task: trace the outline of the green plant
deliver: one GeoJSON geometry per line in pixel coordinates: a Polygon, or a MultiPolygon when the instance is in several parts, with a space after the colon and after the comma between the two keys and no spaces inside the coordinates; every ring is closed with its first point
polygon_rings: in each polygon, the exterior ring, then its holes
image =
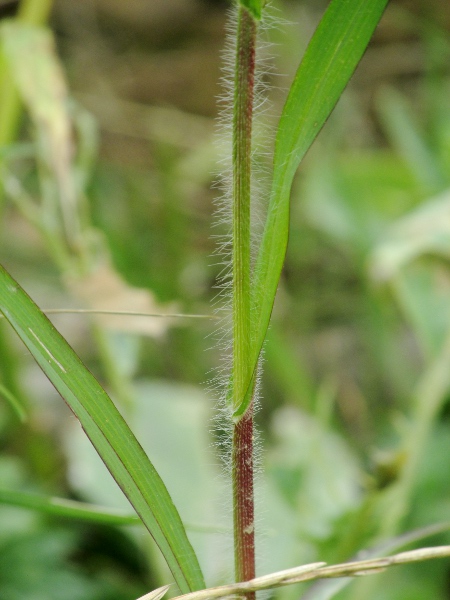
{"type": "MultiPolygon", "coordinates": [[[[261,1],[240,2],[237,8],[237,26],[235,76],[232,118],[233,138],[232,230],[233,234],[232,276],[233,351],[225,402],[233,429],[232,465],[236,580],[245,581],[255,578],[255,561],[253,481],[253,411],[256,398],[259,365],[286,251],[289,226],[289,199],[294,176],[300,162],[328,117],[354,70],[386,5],[386,1],[333,0],[312,39],[293,82],[277,129],[266,221],[260,241],[252,232],[252,126],[256,37],[264,7],[261,1]],[[257,243],[254,260],[251,247],[257,243]]],[[[186,534],[184,526],[161,479],[108,396],[41,312],[4,269],[0,274],[0,309],[78,418],[102,458],[160,548],[182,594],[203,590],[205,586],[197,557],[186,534]]],[[[38,142],[43,147],[39,169],[41,185],[47,189],[47,205],[37,208],[5,164],[3,173],[5,189],[28,219],[34,222],[46,238],[60,269],[66,277],[81,278],[105,249],[81,207],[78,182],[72,180],[70,157],[63,154],[62,164],[52,143],[60,132],[43,127],[38,133],[38,142]],[[49,178],[47,171],[53,171],[55,178],[49,178]]],[[[401,561],[427,558],[448,553],[446,549],[399,556],[375,562],[325,568],[319,563],[238,588],[251,600],[255,590],[310,579],[379,569],[401,561]]],[[[21,38],[42,41],[41,32],[18,30],[10,24],[3,29],[4,53],[13,65],[21,38]]],[[[46,118],[53,105],[36,108],[29,80],[18,70],[17,84],[37,123],[46,118]]],[[[123,398],[128,395],[119,378],[115,387],[123,398]]],[[[95,518],[95,510],[84,507],[85,518],[95,518]]],[[[17,495],[8,498],[17,504],[27,501],[17,495]]],[[[61,111],[60,124],[67,125],[67,114],[61,111]]],[[[101,518],[119,519],[125,516],[102,514],[101,518]]],[[[230,594],[230,587],[216,593],[230,594]]],[[[203,597],[209,597],[213,592],[203,591],[203,597]]],[[[41,501],[40,508],[52,504],[41,501]]],[[[104,362],[109,364],[106,348],[104,362]]]]}

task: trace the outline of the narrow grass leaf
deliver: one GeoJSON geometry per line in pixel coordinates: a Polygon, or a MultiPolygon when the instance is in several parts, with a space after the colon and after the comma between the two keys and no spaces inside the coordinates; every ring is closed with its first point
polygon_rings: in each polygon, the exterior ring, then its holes
{"type": "Polygon", "coordinates": [[[163,482],[125,421],[101,386],[80,360],[73,350],[19,285],[4,269],[0,266],[0,309],[27,347],[41,368],[78,418],[83,428],[116,481],[157,543],[182,593],[204,588],[204,583],[197,558],[189,541],[179,515],[163,482]]]}
{"type": "MultiPolygon", "coordinates": [[[[13,74],[4,61],[0,62],[0,147],[4,148],[14,140],[20,123],[20,117],[22,110],[18,92],[13,83],[14,79],[13,74]]],[[[13,21],[27,25],[40,26],[46,22],[53,4],[53,0],[33,0],[26,2],[20,2],[17,16],[13,21]]]]}
{"type": "Polygon", "coordinates": [[[22,423],[26,422],[27,418],[27,414],[25,409],[20,402],[4,385],[0,383],[0,395],[4,397],[10,405],[22,423]]]}
{"type": "MultiPolygon", "coordinates": [[[[332,0],[308,46],[290,89],[280,120],[276,137],[272,186],[266,222],[255,268],[253,290],[254,337],[252,352],[252,380],[256,369],[258,360],[267,330],[288,242],[289,224],[289,201],[292,182],[299,164],[329,116],[360,60],[386,5],[388,0],[332,0]]],[[[242,417],[251,401],[252,387],[250,379],[244,400],[234,413],[235,417],[242,417]]]]}
{"type": "MultiPolygon", "coordinates": [[[[136,514],[128,513],[122,510],[94,504],[57,497],[0,488],[0,504],[22,508],[47,514],[57,517],[87,521],[114,526],[144,526],[143,522],[136,514]]],[[[199,523],[183,522],[186,530],[215,535],[219,533],[230,534],[231,530],[226,527],[221,527],[217,525],[199,523]]]]}
{"type": "Polygon", "coordinates": [[[48,514],[57,517],[76,519],[115,526],[132,525],[142,525],[142,521],[136,514],[128,514],[123,511],[116,510],[87,503],[60,498],[45,496],[33,493],[27,493],[19,491],[3,489],[0,488],[0,504],[24,508],[48,514]]]}
{"type": "Polygon", "coordinates": [[[447,177],[447,172],[441,170],[439,161],[429,144],[419,124],[412,114],[411,108],[406,98],[393,89],[383,88],[377,96],[377,111],[380,117],[381,124],[389,140],[410,169],[419,184],[426,193],[435,193],[445,188],[447,177]]]}

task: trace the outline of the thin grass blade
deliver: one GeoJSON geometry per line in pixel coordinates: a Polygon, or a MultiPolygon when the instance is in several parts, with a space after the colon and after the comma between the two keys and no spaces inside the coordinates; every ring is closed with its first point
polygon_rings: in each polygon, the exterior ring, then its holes
{"type": "Polygon", "coordinates": [[[3,489],[0,488],[0,504],[24,508],[48,514],[56,517],[60,517],[116,526],[137,525],[143,525],[142,520],[135,514],[128,514],[123,511],[72,500],[61,498],[45,496],[39,494],[3,489]]]}
{"type": "Polygon", "coordinates": [[[75,414],[103,461],[157,543],[182,593],[204,588],[204,583],[198,560],[188,539],[179,515],[163,482],[132,432],[102,387],[83,364],[70,346],[14,279],[0,266],[0,309],[27,347],[44,372],[75,414]]]}
{"type": "Polygon", "coordinates": [[[19,419],[22,423],[26,422],[27,418],[27,414],[26,410],[22,405],[20,401],[0,382],[0,396],[3,396],[7,401],[16,414],[19,419]]]}
{"type": "Polygon", "coordinates": [[[332,111],[355,69],[387,4],[387,0],[332,0],[310,42],[292,84],[280,119],[276,138],[272,186],[266,222],[255,268],[253,290],[254,338],[252,352],[252,377],[247,388],[246,396],[233,415],[237,418],[242,416],[251,402],[252,384],[262,346],[266,335],[287,246],[289,229],[289,201],[292,182],[299,164],[332,111]]]}

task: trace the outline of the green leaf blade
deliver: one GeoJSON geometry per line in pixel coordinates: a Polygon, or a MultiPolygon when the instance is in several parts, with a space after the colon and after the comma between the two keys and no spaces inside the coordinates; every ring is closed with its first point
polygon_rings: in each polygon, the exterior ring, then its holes
{"type": "Polygon", "coordinates": [[[27,414],[26,410],[18,398],[16,398],[12,392],[10,392],[0,381],[0,396],[6,399],[9,404],[19,419],[22,423],[26,422],[27,418],[27,414]]]}
{"type": "Polygon", "coordinates": [[[268,327],[287,247],[289,231],[289,198],[294,175],[301,161],[332,111],[355,69],[382,15],[388,0],[332,0],[309,44],[289,92],[280,120],[276,137],[272,186],[266,222],[254,272],[252,305],[254,317],[253,326],[252,376],[248,383],[247,392],[243,401],[234,413],[234,418],[240,418],[246,411],[251,401],[252,382],[268,327]]]}
{"type": "Polygon", "coordinates": [[[0,504],[19,507],[48,514],[52,516],[72,519],[76,519],[101,524],[105,524],[114,526],[135,525],[143,525],[141,519],[136,515],[132,514],[128,514],[123,511],[108,508],[77,501],[54,497],[45,496],[33,493],[19,491],[0,488],[0,504]]]}
{"type": "Polygon", "coordinates": [[[316,30],[309,44],[291,87],[281,116],[277,134],[274,164],[274,177],[278,185],[285,179],[291,181],[299,164],[332,111],[357,66],[384,11],[388,0],[333,0],[316,30]]]}
{"type": "Polygon", "coordinates": [[[188,539],[179,515],[164,484],[129,427],[99,383],[83,364],[73,350],[29,297],[4,269],[0,266],[0,309],[23,341],[41,368],[78,418],[83,428],[107,467],[155,540],[164,556],[182,593],[186,593],[205,587],[198,560],[188,539]]]}

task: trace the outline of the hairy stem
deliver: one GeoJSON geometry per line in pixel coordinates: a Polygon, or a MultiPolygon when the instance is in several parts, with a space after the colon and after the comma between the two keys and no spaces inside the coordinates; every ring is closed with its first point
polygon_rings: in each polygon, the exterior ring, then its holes
{"type": "MultiPolygon", "coordinates": [[[[247,10],[241,7],[238,14],[233,115],[233,337],[232,398],[233,409],[241,405],[246,392],[246,388],[251,372],[250,350],[251,346],[250,289],[251,266],[250,251],[251,164],[251,145],[254,85],[256,22],[247,10]]],[[[254,578],[255,572],[254,511],[253,480],[253,404],[234,426],[232,459],[235,565],[236,581],[243,581],[254,578]]],[[[254,600],[254,592],[247,592],[247,600],[254,600]]]]}
{"type": "Polygon", "coordinates": [[[250,225],[251,171],[251,142],[252,126],[256,24],[246,9],[240,8],[238,19],[233,120],[233,324],[233,405],[235,409],[242,402],[249,376],[250,325],[250,225]]]}
{"type": "MultiPolygon", "coordinates": [[[[242,419],[235,425],[233,435],[233,484],[234,506],[234,534],[235,556],[235,573],[236,581],[245,581],[255,577],[255,543],[254,520],[253,458],[253,413],[252,405],[242,419]]],[[[254,591],[246,594],[247,600],[252,600],[255,596],[254,591]]]]}

